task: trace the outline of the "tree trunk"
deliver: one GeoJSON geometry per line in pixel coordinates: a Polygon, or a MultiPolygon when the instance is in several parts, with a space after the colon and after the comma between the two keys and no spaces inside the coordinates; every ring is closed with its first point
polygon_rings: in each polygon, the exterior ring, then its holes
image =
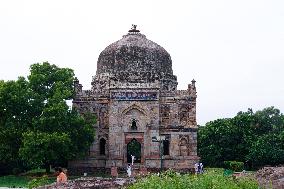
{"type": "Polygon", "coordinates": [[[48,163],[46,163],[45,166],[46,173],[49,174],[51,171],[50,164],[48,163]]]}

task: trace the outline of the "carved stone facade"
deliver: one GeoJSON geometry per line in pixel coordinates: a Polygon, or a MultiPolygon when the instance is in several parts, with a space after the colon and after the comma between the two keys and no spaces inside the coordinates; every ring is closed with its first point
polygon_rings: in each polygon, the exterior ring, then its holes
{"type": "Polygon", "coordinates": [[[192,169],[198,159],[197,152],[196,94],[196,89],[194,79],[188,86],[188,90],[177,90],[177,77],[173,75],[171,58],[168,52],[163,48],[157,44],[149,40],[135,28],[131,30],[120,40],[108,46],[100,55],[97,64],[97,68],[96,75],[93,77],[91,90],[82,90],[82,87],[77,78],[74,82],[76,95],[73,101],[73,108],[77,109],[81,114],[88,112],[93,113],[97,118],[97,122],[94,128],[96,131],[95,141],[90,150],[89,156],[82,160],[71,161],[69,164],[71,168],[110,168],[114,166],[125,168],[130,161],[130,155],[136,155],[134,166],[150,169],[160,168],[161,164],[160,157],[160,149],[162,149],[163,156],[163,168],[186,169],[192,169]],[[160,143],[151,139],[156,136],[165,136],[165,141],[162,142],[164,148],[160,148],[160,143]]]}

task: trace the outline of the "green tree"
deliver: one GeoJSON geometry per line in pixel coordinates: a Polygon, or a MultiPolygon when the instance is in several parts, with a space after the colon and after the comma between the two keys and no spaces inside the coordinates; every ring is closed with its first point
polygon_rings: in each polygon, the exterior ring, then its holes
{"type": "Polygon", "coordinates": [[[61,99],[68,100],[72,99],[73,93],[73,89],[74,73],[72,69],[66,68],[60,68],[55,65],[52,65],[47,62],[45,62],[41,64],[35,64],[31,65],[30,70],[30,74],[28,77],[30,85],[30,87],[35,94],[38,99],[39,97],[42,101],[42,103],[46,100],[57,98],[57,99],[61,99]]]}
{"type": "Polygon", "coordinates": [[[0,81],[0,166],[14,161],[13,167],[17,164],[26,164],[31,167],[45,166],[48,172],[50,165],[61,163],[65,163],[70,159],[76,158],[86,154],[94,139],[94,130],[93,125],[96,119],[91,115],[87,118],[82,117],[74,110],[70,109],[66,102],[68,100],[72,100],[74,92],[73,84],[74,76],[73,70],[66,68],[60,68],[47,62],[31,65],[28,80],[22,77],[15,81],[0,81]]]}
{"type": "Polygon", "coordinates": [[[201,157],[203,162],[207,165],[216,166],[221,166],[222,162],[227,159],[231,159],[232,152],[232,148],[230,148],[230,144],[231,146],[234,141],[231,138],[233,130],[232,131],[231,126],[230,119],[217,119],[217,120],[206,123],[205,127],[200,127],[198,133],[198,152],[201,157]]]}
{"type": "Polygon", "coordinates": [[[64,133],[55,132],[49,133],[29,131],[23,134],[23,144],[20,149],[20,155],[24,158],[27,163],[33,167],[40,167],[43,165],[48,169],[49,166],[53,164],[60,159],[68,159],[65,154],[69,154],[69,151],[71,151],[72,145],[70,137],[68,134],[64,133]]]}
{"type": "Polygon", "coordinates": [[[279,110],[273,107],[269,107],[254,113],[251,108],[246,112],[239,112],[234,118],[220,119],[206,123],[205,127],[200,127],[198,134],[198,153],[204,163],[211,166],[221,166],[224,161],[233,161],[233,160],[245,162],[253,166],[261,166],[267,164],[271,164],[275,165],[284,163],[283,156],[283,144],[284,118],[283,114],[281,114],[279,110]]]}
{"type": "Polygon", "coordinates": [[[28,82],[23,77],[19,77],[18,80],[14,81],[0,82],[0,166],[2,171],[4,172],[15,167],[22,168],[22,163],[18,155],[18,150],[22,142],[22,133],[28,128],[31,123],[30,115],[28,110],[32,108],[31,107],[29,102],[30,96],[30,91],[28,87],[28,82]]]}
{"type": "Polygon", "coordinates": [[[259,111],[254,114],[253,127],[252,131],[255,135],[254,140],[250,140],[250,146],[249,151],[246,156],[246,159],[255,167],[259,167],[265,165],[274,165],[283,164],[284,162],[284,115],[280,111],[280,110],[273,107],[269,107],[259,111]]]}
{"type": "Polygon", "coordinates": [[[279,134],[273,133],[265,134],[256,139],[257,140],[253,142],[247,155],[247,159],[252,162],[253,165],[257,167],[265,165],[270,165],[274,166],[275,165],[282,164],[284,161],[284,134],[283,132],[279,134]]]}
{"type": "Polygon", "coordinates": [[[283,121],[284,117],[280,110],[275,108],[272,106],[273,107],[268,107],[263,109],[263,110],[255,112],[254,116],[253,114],[254,120],[254,124],[253,122],[254,127],[253,131],[258,135],[266,134],[271,132],[278,133],[282,131],[284,131],[284,126],[283,121]]]}
{"type": "Polygon", "coordinates": [[[23,145],[20,149],[20,156],[31,165],[35,165],[31,162],[37,162],[37,165],[45,166],[46,170],[49,171],[49,166],[61,162],[65,162],[69,159],[84,155],[88,150],[94,139],[94,130],[92,126],[93,122],[89,122],[82,117],[75,111],[70,109],[66,103],[66,100],[71,100],[73,96],[74,92],[73,84],[74,76],[73,70],[65,68],[59,68],[46,62],[42,64],[35,64],[31,66],[31,73],[28,77],[31,90],[33,94],[33,99],[37,102],[38,106],[37,110],[39,114],[33,118],[31,128],[23,137],[23,145]],[[44,143],[46,148],[39,148],[38,153],[32,154],[27,152],[32,151],[35,146],[30,141],[33,136],[41,136],[41,137],[37,137],[38,141],[35,141],[40,144],[44,143]],[[55,137],[59,141],[55,142],[51,137],[55,137]],[[46,135],[43,141],[40,138],[44,135],[46,135]],[[51,147],[51,150],[46,150],[51,147]]]}

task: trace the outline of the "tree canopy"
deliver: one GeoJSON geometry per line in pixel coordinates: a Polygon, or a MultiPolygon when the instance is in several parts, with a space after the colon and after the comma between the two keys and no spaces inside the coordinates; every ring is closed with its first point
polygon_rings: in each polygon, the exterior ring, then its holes
{"type": "Polygon", "coordinates": [[[233,160],[245,162],[247,167],[254,168],[266,165],[276,165],[284,163],[284,115],[277,109],[273,107],[269,107],[254,113],[251,108],[246,112],[239,112],[234,118],[220,119],[208,122],[205,126],[201,126],[198,132],[198,149],[199,155],[204,163],[211,166],[222,166],[224,161],[231,161],[233,160]]]}
{"type": "Polygon", "coordinates": [[[9,165],[13,167],[40,167],[44,166],[47,168],[51,165],[66,163],[70,159],[80,157],[88,152],[88,150],[94,139],[94,130],[93,126],[95,119],[86,119],[73,110],[67,105],[66,101],[72,99],[74,94],[73,82],[74,78],[74,74],[73,70],[66,68],[60,68],[47,62],[30,65],[30,75],[26,78],[20,77],[15,81],[0,81],[0,166],[9,165]]]}

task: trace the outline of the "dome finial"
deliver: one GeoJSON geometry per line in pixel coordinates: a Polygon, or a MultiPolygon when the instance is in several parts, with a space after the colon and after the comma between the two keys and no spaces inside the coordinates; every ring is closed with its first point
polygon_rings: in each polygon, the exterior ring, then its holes
{"type": "Polygon", "coordinates": [[[134,33],[136,33],[141,32],[135,28],[137,28],[137,25],[132,24],[132,25],[131,29],[127,32],[134,33]]]}

